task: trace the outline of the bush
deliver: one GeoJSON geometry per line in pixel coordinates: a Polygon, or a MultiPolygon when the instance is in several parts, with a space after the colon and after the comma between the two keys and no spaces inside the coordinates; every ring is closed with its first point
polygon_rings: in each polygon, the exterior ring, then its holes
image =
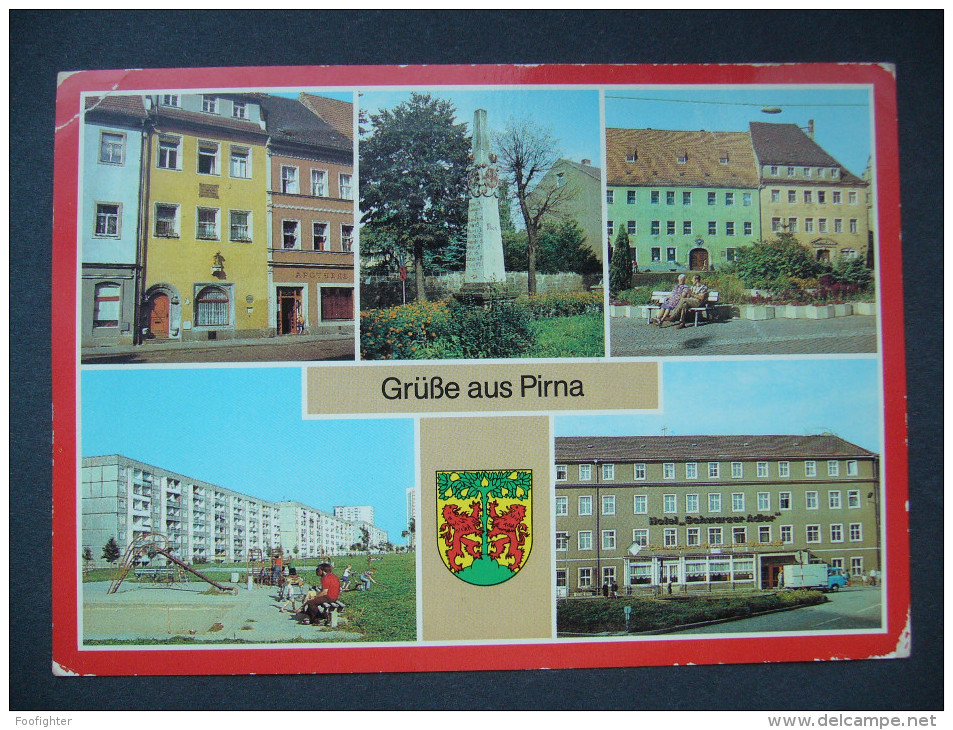
{"type": "Polygon", "coordinates": [[[482,307],[452,300],[447,308],[448,316],[438,329],[437,334],[441,346],[452,352],[460,352],[464,358],[500,358],[517,356],[534,344],[530,324],[530,314],[526,307],[516,302],[496,302],[482,307]]]}
{"type": "Polygon", "coordinates": [[[631,305],[646,305],[651,303],[651,297],[653,289],[651,286],[641,286],[632,289],[628,289],[619,293],[618,300],[631,305]]]}
{"type": "Polygon", "coordinates": [[[420,357],[418,351],[434,342],[438,337],[449,316],[447,305],[442,302],[420,302],[379,310],[361,311],[360,323],[361,337],[361,358],[367,360],[390,359],[411,359],[420,357]]]}
{"type": "Polygon", "coordinates": [[[632,268],[631,252],[627,230],[625,226],[621,226],[615,240],[610,263],[610,292],[619,292],[627,289],[631,286],[632,268]]]}
{"type": "Polygon", "coordinates": [[[708,285],[710,290],[719,292],[719,303],[741,303],[745,297],[745,288],[744,284],[737,274],[727,272],[720,272],[716,274],[710,274],[704,277],[703,281],[708,285]]]}
{"type": "Polygon", "coordinates": [[[603,309],[603,295],[595,293],[580,293],[555,293],[541,294],[531,297],[521,297],[517,302],[525,307],[533,319],[570,316],[593,313],[601,313],[603,309]]]}
{"type": "Polygon", "coordinates": [[[737,274],[747,287],[752,287],[772,289],[776,286],[779,277],[810,278],[824,272],[825,266],[813,258],[811,251],[801,245],[793,234],[781,233],[776,240],[758,241],[751,245],[738,248],[735,253],[735,262],[728,272],[737,274]]]}

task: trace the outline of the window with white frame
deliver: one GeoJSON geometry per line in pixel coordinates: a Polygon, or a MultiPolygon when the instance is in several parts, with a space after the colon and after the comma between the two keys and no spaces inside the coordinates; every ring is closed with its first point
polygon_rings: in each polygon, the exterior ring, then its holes
{"type": "Polygon", "coordinates": [[[568,551],[569,545],[569,532],[556,532],[555,541],[555,549],[558,551],[568,551]]]}
{"type": "Polygon", "coordinates": [[[742,202],[743,206],[752,206],[752,193],[746,193],[748,192],[742,194],[742,202]]]}
{"type": "Polygon", "coordinates": [[[708,235],[717,235],[717,221],[708,221],[707,231],[708,229],[708,235]]]}
{"type": "Polygon", "coordinates": [[[850,541],[854,542],[858,542],[863,540],[863,532],[862,523],[850,523],[849,528],[849,535],[850,541]]]}
{"type": "Polygon", "coordinates": [[[555,499],[555,516],[568,516],[568,497],[564,496],[557,496],[555,499]]]}
{"type": "Polygon", "coordinates": [[[121,288],[119,284],[108,282],[97,284],[94,291],[93,328],[108,327],[118,327],[121,317],[121,288]]]}
{"type": "Polygon", "coordinates": [[[180,169],[179,163],[180,157],[181,139],[177,137],[164,136],[159,138],[156,162],[157,168],[163,169],[176,170],[180,169]]]}
{"type": "Polygon", "coordinates": [[[852,578],[863,577],[864,573],[863,561],[863,557],[851,557],[851,568],[850,570],[852,578]]]}
{"type": "Polygon", "coordinates": [[[861,507],[860,492],[859,490],[848,490],[848,509],[856,509],[861,507]]]}
{"type": "Polygon", "coordinates": [[[566,465],[558,464],[556,467],[556,481],[566,481],[568,477],[568,468],[566,465]]]}
{"type": "Polygon", "coordinates": [[[607,233],[607,237],[610,241],[614,233],[614,222],[611,220],[607,220],[606,229],[607,233]]]}
{"type": "Polygon", "coordinates": [[[831,195],[832,199],[832,204],[842,204],[842,195],[841,191],[832,191],[831,195]]]}
{"type": "Polygon", "coordinates": [[[838,570],[843,570],[844,564],[844,558],[830,558],[830,566],[838,570]]]}
{"type": "Polygon", "coordinates": [[[648,545],[648,537],[649,533],[648,529],[633,529],[633,542],[637,545],[644,547],[648,545]]]}
{"type": "Polygon", "coordinates": [[[757,478],[768,478],[769,472],[768,462],[757,462],[757,478]]]}
{"type": "Polygon", "coordinates": [[[296,194],[299,192],[298,179],[298,168],[294,166],[283,166],[281,168],[281,192],[287,194],[296,194]]]}
{"type": "Polygon", "coordinates": [[[836,477],[839,476],[839,461],[835,460],[828,460],[827,464],[828,476],[836,477]]]}
{"type": "Polygon", "coordinates": [[[637,190],[627,190],[626,196],[627,196],[626,202],[631,205],[636,204],[637,200],[637,190]]]}
{"type": "Polygon", "coordinates": [[[697,463],[690,462],[685,464],[686,472],[686,479],[697,479],[697,463]]]}
{"type": "Polygon", "coordinates": [[[202,240],[218,240],[219,236],[219,209],[215,208],[198,207],[196,221],[197,226],[196,233],[196,238],[202,240]]]}
{"type": "Polygon", "coordinates": [[[245,101],[234,100],[232,104],[232,117],[238,119],[247,119],[247,109],[245,101]]]}
{"type": "Polygon", "coordinates": [[[663,497],[663,510],[665,514],[677,513],[677,502],[675,494],[665,494],[663,497]]]}
{"type": "Polygon", "coordinates": [[[328,250],[328,223],[315,221],[312,224],[312,238],[313,250],[318,251],[323,251],[328,250]]]}
{"type": "Polygon", "coordinates": [[[579,477],[580,481],[591,481],[592,477],[592,464],[579,464],[579,477]]]}
{"type": "Polygon", "coordinates": [[[716,205],[717,201],[717,193],[713,191],[707,191],[707,203],[710,207],[716,205]]]}
{"type": "Polygon", "coordinates": [[[692,195],[691,191],[682,191],[682,206],[690,206],[692,203],[692,195]]]}
{"type": "Polygon", "coordinates": [[[200,141],[198,144],[198,174],[218,175],[219,167],[218,159],[219,153],[219,144],[214,142],[200,141]]]}
{"type": "Polygon", "coordinates": [[[746,528],[744,527],[732,527],[732,543],[736,545],[741,545],[747,543],[746,528]]]}
{"type": "Polygon", "coordinates": [[[838,543],[843,542],[844,538],[843,533],[843,524],[830,524],[830,541],[838,543]]]}
{"type": "Polygon", "coordinates": [[[744,493],[732,493],[732,512],[743,512],[745,509],[745,497],[744,493]]]}
{"type": "Polygon", "coordinates": [[[339,197],[348,200],[352,199],[352,174],[342,173],[339,176],[339,197]]]}
{"type": "Polygon", "coordinates": [[[676,222],[673,220],[668,220],[666,223],[666,235],[673,236],[676,232],[676,222]]]}
{"type": "Polygon", "coordinates": [[[665,547],[673,547],[677,546],[677,528],[665,528],[663,532],[663,541],[665,547]]]}
{"type": "Polygon", "coordinates": [[[725,206],[734,206],[734,192],[725,192],[725,206]]]}
{"type": "Polygon", "coordinates": [[[580,589],[585,588],[590,588],[592,585],[592,568],[587,567],[578,569],[578,580],[577,585],[580,589]]]}
{"type": "Polygon", "coordinates": [[[177,204],[155,203],[155,219],[154,234],[156,237],[169,238],[179,238],[179,207],[177,204]]]}
{"type": "Polygon", "coordinates": [[[717,513],[721,511],[721,493],[708,493],[708,511],[717,513]]]}
{"type": "Polygon", "coordinates": [[[606,202],[610,205],[614,203],[614,191],[611,189],[606,189],[606,202]]]}
{"type": "Polygon", "coordinates": [[[699,513],[699,494],[685,494],[685,509],[687,513],[699,513]]]}
{"type": "Polygon", "coordinates": [[[688,220],[683,221],[682,232],[683,235],[691,235],[693,232],[692,221],[688,220]]]}
{"type": "Polygon", "coordinates": [[[633,506],[634,514],[647,514],[647,495],[637,494],[633,498],[633,506]]]}
{"type": "Polygon", "coordinates": [[[818,493],[815,491],[806,491],[805,494],[805,505],[806,509],[811,510],[816,510],[819,508],[818,493]]]}
{"type": "Polygon", "coordinates": [[[787,491],[783,491],[779,493],[779,509],[784,510],[790,510],[792,507],[792,493],[787,491]]]}
{"type": "Polygon", "coordinates": [[[773,165],[769,167],[769,174],[773,176],[777,176],[779,173],[779,167],[775,165],[773,165]]]}
{"type": "Polygon", "coordinates": [[[772,217],[771,222],[771,228],[772,232],[780,232],[781,228],[781,217],[772,217]]]}
{"type": "Polygon", "coordinates": [[[786,231],[790,233],[794,233],[798,232],[798,219],[795,217],[790,217],[787,221],[786,231]]]}
{"type": "Polygon", "coordinates": [[[602,530],[602,550],[614,550],[616,547],[616,530],[602,530]]]}
{"type": "Polygon", "coordinates": [[[795,175],[795,168],[792,166],[788,166],[786,172],[787,176],[790,177],[794,177],[795,175]]]}
{"type": "Polygon", "coordinates": [[[203,95],[203,112],[211,114],[217,114],[217,97],[210,95],[203,95]]]}
{"type": "Polygon", "coordinates": [[[567,571],[564,569],[556,569],[555,582],[557,588],[567,588],[567,571]]]}
{"type": "Polygon", "coordinates": [[[776,203],[780,202],[781,193],[780,189],[772,189],[770,192],[770,200],[772,203],[776,203]]]}
{"type": "Polygon", "coordinates": [[[742,462],[731,462],[731,474],[732,478],[743,478],[743,466],[742,462]]]}
{"type": "Polygon", "coordinates": [[[578,550],[592,550],[592,531],[579,531],[577,537],[578,550]]]}
{"type": "Polygon", "coordinates": [[[100,135],[100,147],[99,162],[103,164],[121,165],[124,164],[125,134],[102,131],[100,135]]]}
{"type": "Polygon", "coordinates": [[[846,463],[846,472],[847,476],[858,476],[858,462],[855,460],[848,460],[846,463]]]}
{"type": "Polygon", "coordinates": [[[251,211],[237,210],[232,210],[230,213],[230,219],[229,224],[231,241],[248,243],[252,241],[251,211]]]}
{"type": "Polygon", "coordinates": [[[758,542],[763,544],[765,543],[769,543],[772,541],[771,532],[771,527],[764,525],[758,527],[758,542]]]}
{"type": "MultiPolygon", "coordinates": [[[[745,221],[743,224],[743,231],[744,235],[749,236],[753,234],[753,224],[749,221],[745,221]]],[[[731,260],[734,260],[733,256],[731,260]]]]}
{"type": "Polygon", "coordinates": [[[666,250],[667,254],[666,258],[669,263],[674,263],[676,260],[676,248],[672,247],[668,247],[666,250]]]}
{"type": "Polygon", "coordinates": [[[602,566],[602,573],[603,583],[607,583],[611,585],[616,582],[616,566],[602,566]]]}
{"type": "Polygon", "coordinates": [[[354,225],[342,224],[341,229],[342,252],[351,252],[353,249],[353,235],[354,225]]]}
{"type": "Polygon", "coordinates": [[[858,223],[857,219],[849,219],[849,232],[853,234],[858,233],[858,223]]]}
{"type": "Polygon", "coordinates": [[[282,220],[282,248],[285,250],[299,249],[299,233],[300,223],[296,220],[282,220]]]}
{"type": "Polygon", "coordinates": [[[770,492],[757,492],[757,507],[758,511],[769,511],[771,507],[770,506],[770,492]]]}
{"type": "Polygon", "coordinates": [[[780,528],[780,536],[781,542],[785,544],[789,544],[793,543],[793,526],[789,525],[781,525],[780,528]]]}
{"type": "Polygon", "coordinates": [[[614,481],[614,464],[602,464],[602,481],[614,481]]]}
{"type": "Polygon", "coordinates": [[[818,218],[818,232],[822,233],[826,233],[828,229],[827,222],[827,218],[818,218]]]}
{"type": "Polygon", "coordinates": [[[634,480],[646,480],[646,465],[643,463],[635,463],[634,466],[634,480]]]}
{"type": "Polygon", "coordinates": [[[222,287],[205,287],[195,296],[195,308],[196,326],[203,327],[211,327],[228,326],[230,321],[229,312],[229,295],[222,287]]]}
{"type": "Polygon", "coordinates": [[[602,515],[615,515],[616,501],[615,495],[602,495],[602,515]]]}
{"type": "Polygon", "coordinates": [[[178,99],[178,95],[170,94],[164,94],[160,96],[160,105],[166,106],[177,107],[179,106],[178,99]]]}
{"type": "Polygon", "coordinates": [[[709,478],[719,478],[720,468],[719,462],[708,462],[708,474],[709,478]]]}
{"type": "Polygon", "coordinates": [[[676,197],[675,191],[666,191],[666,205],[674,205],[676,197]]]}
{"type": "Polygon", "coordinates": [[[790,476],[790,463],[787,461],[778,461],[778,477],[786,478],[790,476]]]}
{"type": "Polygon", "coordinates": [[[578,512],[579,516],[588,516],[592,514],[592,495],[580,495],[578,498],[578,512]]]}
{"type": "Polygon", "coordinates": [[[690,527],[686,529],[686,544],[689,546],[696,546],[700,545],[700,528],[696,527],[690,527]]]}
{"type": "Polygon", "coordinates": [[[96,203],[96,212],[95,235],[101,237],[118,237],[120,234],[120,220],[121,206],[117,203],[96,203]]]}
{"type": "Polygon", "coordinates": [[[813,524],[809,525],[806,525],[806,543],[818,543],[821,541],[820,534],[820,525],[813,524]]]}
{"type": "Polygon", "coordinates": [[[708,527],[708,541],[709,545],[715,546],[723,544],[723,531],[721,527],[708,527]]]}
{"type": "Polygon", "coordinates": [[[814,218],[804,218],[804,231],[811,234],[814,230],[814,218]]]}
{"type": "Polygon", "coordinates": [[[833,233],[843,233],[843,220],[839,218],[835,218],[833,221],[833,233]]]}
{"type": "Polygon", "coordinates": [[[858,193],[855,191],[848,191],[848,205],[856,205],[858,202],[858,193]]]}
{"type": "Polygon", "coordinates": [[[637,231],[637,220],[628,220],[626,226],[627,224],[627,233],[631,236],[636,235],[637,231]]]}
{"type": "Polygon", "coordinates": [[[829,509],[841,509],[842,505],[841,492],[838,490],[829,491],[829,509]]]}
{"type": "Polygon", "coordinates": [[[833,179],[837,179],[840,177],[839,172],[839,168],[832,168],[830,172],[832,180],[833,179]]]}
{"type": "Polygon", "coordinates": [[[663,479],[675,479],[676,474],[675,467],[675,463],[663,463],[663,479]]]}
{"type": "Polygon", "coordinates": [[[231,177],[246,179],[251,177],[251,150],[247,147],[232,145],[230,148],[230,159],[229,168],[231,177]]]}
{"type": "Polygon", "coordinates": [[[810,460],[804,462],[805,476],[810,477],[816,477],[816,461],[810,460]]]}
{"type": "Polygon", "coordinates": [[[796,203],[797,191],[790,188],[787,192],[787,201],[790,205],[796,203]]]}

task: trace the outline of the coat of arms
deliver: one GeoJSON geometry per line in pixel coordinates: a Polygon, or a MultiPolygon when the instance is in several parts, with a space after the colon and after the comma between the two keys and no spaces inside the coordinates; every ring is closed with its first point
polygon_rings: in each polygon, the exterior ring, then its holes
{"type": "Polygon", "coordinates": [[[506,470],[502,471],[437,471],[437,502],[438,548],[444,564],[458,578],[473,585],[487,586],[499,584],[511,578],[526,564],[532,545],[532,470],[506,470]]]}

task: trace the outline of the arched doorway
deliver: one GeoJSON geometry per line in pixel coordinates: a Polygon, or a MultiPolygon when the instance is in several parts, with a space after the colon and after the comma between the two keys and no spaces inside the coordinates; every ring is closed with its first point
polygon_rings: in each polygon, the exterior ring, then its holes
{"type": "Polygon", "coordinates": [[[155,294],[151,297],[147,306],[148,312],[148,329],[151,336],[158,339],[165,339],[169,337],[170,308],[170,300],[167,294],[161,292],[155,294]]]}
{"type": "Polygon", "coordinates": [[[707,271],[709,268],[709,254],[707,250],[703,248],[696,248],[691,250],[689,257],[689,266],[691,271],[707,271]]]}

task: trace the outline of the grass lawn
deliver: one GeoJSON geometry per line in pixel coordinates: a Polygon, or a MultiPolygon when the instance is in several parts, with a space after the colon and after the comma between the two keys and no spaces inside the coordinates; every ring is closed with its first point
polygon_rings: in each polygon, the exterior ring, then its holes
{"type": "Polygon", "coordinates": [[[602,357],[604,353],[604,319],[602,313],[594,313],[572,316],[547,318],[533,322],[532,327],[535,343],[520,357],[535,358],[568,357],[602,357]]]}
{"type": "Polygon", "coordinates": [[[819,604],[828,600],[820,591],[802,591],[752,594],[734,597],[694,597],[671,599],[646,598],[598,599],[581,599],[558,602],[557,611],[557,631],[575,633],[626,632],[624,607],[629,604],[632,608],[628,632],[641,632],[665,629],[687,624],[729,618],[743,618],[769,610],[819,604]]]}

